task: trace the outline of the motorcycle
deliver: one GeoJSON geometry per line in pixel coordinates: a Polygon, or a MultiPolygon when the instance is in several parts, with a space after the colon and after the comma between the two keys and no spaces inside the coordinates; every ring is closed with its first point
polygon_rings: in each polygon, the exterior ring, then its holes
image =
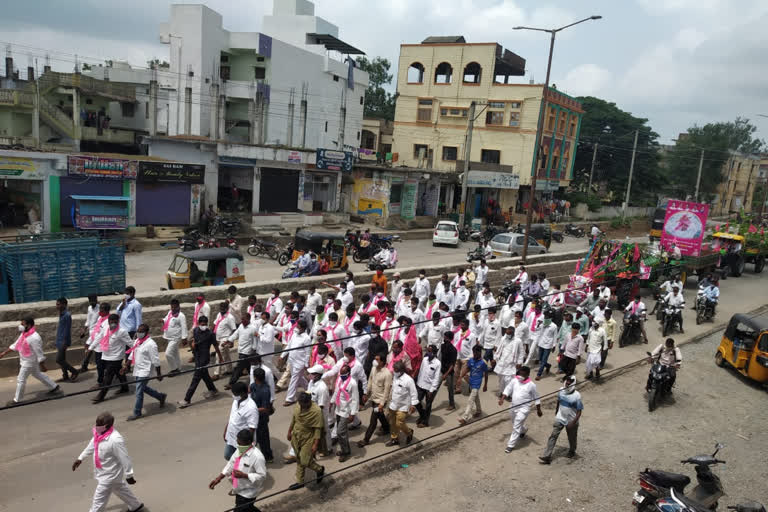
{"type": "MultiPolygon", "coordinates": [[[[660,354],[652,365],[649,371],[649,377],[647,386],[648,398],[648,407],[650,413],[656,408],[659,399],[664,395],[671,393],[673,385],[672,375],[668,366],[662,365],[659,360],[660,354]]],[[[652,357],[651,353],[647,352],[648,357],[652,357]]]]}
{"type": "Polygon", "coordinates": [[[284,271],[282,275],[282,279],[297,277],[298,267],[297,263],[296,262],[292,262],[291,264],[287,266],[286,270],[284,271]]]}
{"type": "Polygon", "coordinates": [[[277,259],[278,263],[282,266],[286,265],[290,262],[293,255],[294,249],[294,242],[290,242],[286,247],[286,248],[279,252],[277,259]]]}
{"type": "Polygon", "coordinates": [[[238,249],[238,244],[236,239],[232,237],[231,237],[227,239],[227,246],[229,249],[237,251],[238,249]]]}
{"type": "Polygon", "coordinates": [[[480,261],[484,259],[488,260],[489,259],[495,259],[496,257],[494,254],[486,255],[483,247],[478,247],[474,249],[467,252],[466,260],[467,262],[480,261]]]}
{"type": "Polygon", "coordinates": [[[700,286],[696,300],[696,323],[699,324],[706,320],[713,320],[716,313],[716,302],[708,299],[704,294],[704,290],[700,286]]]}
{"type": "Polygon", "coordinates": [[[637,315],[627,311],[624,316],[623,328],[619,340],[619,348],[623,347],[632,343],[638,343],[641,337],[642,332],[641,327],[641,323],[642,319],[637,315]]]}
{"type": "MultiPolygon", "coordinates": [[[[672,489],[669,497],[663,498],[656,502],[656,510],[664,512],[701,512],[715,509],[707,508],[700,504],[684,496],[679,495],[672,489]]],[[[738,512],[765,512],[765,507],[760,503],[753,501],[749,501],[735,506],[728,506],[727,510],[734,510],[738,512]]]]}
{"type": "Polygon", "coordinates": [[[691,480],[687,475],[657,470],[646,469],[640,473],[637,482],[640,486],[639,490],[634,493],[633,504],[638,511],[695,511],[716,510],[718,499],[725,494],[719,477],[712,473],[710,466],[726,462],[715,458],[717,454],[723,445],[717,443],[713,455],[698,455],[681,461],[682,464],[694,464],[698,483],[688,496],[684,496],[684,490],[691,480]],[[668,508],[660,506],[667,502],[678,504],[668,508]]]}
{"type": "Polygon", "coordinates": [[[661,322],[663,315],[664,308],[663,305],[664,303],[663,298],[664,296],[658,285],[655,285],[653,291],[653,297],[656,302],[653,308],[650,313],[651,315],[655,315],[657,320],[661,322]]]}
{"type": "Polygon", "coordinates": [[[675,328],[682,330],[682,312],[680,307],[671,305],[665,303],[662,323],[663,321],[663,336],[667,336],[672,333],[675,328]]]}
{"type": "Polygon", "coordinates": [[[178,239],[178,243],[181,250],[184,252],[198,249],[203,248],[204,244],[198,231],[196,230],[191,230],[183,236],[178,239]]]}
{"type": "Polygon", "coordinates": [[[565,225],[565,235],[572,236],[572,237],[581,238],[585,236],[585,230],[581,227],[570,223],[565,225]]]}
{"type": "Polygon", "coordinates": [[[503,233],[508,231],[508,228],[503,227],[499,227],[492,225],[488,225],[484,231],[474,231],[470,234],[469,238],[473,241],[477,242],[484,241],[489,241],[499,233],[503,233]]]}
{"type": "Polygon", "coordinates": [[[264,241],[257,238],[252,238],[247,251],[249,255],[256,257],[263,254],[274,260],[278,259],[280,252],[279,246],[274,242],[264,241]]]}
{"type": "Polygon", "coordinates": [[[240,233],[241,226],[239,218],[227,218],[217,215],[213,220],[209,229],[209,235],[214,236],[218,234],[222,234],[228,237],[233,237],[240,233]]]}
{"type": "Polygon", "coordinates": [[[558,243],[563,243],[564,241],[564,236],[563,232],[559,231],[552,231],[552,235],[551,235],[553,240],[558,243]]]}
{"type": "Polygon", "coordinates": [[[380,265],[385,270],[391,268],[390,261],[389,250],[384,255],[380,250],[370,258],[367,264],[368,271],[375,271],[380,265]]]}
{"type": "Polygon", "coordinates": [[[512,280],[507,280],[501,288],[498,295],[497,304],[506,304],[507,301],[510,295],[516,294],[519,290],[519,286],[512,280]]]}

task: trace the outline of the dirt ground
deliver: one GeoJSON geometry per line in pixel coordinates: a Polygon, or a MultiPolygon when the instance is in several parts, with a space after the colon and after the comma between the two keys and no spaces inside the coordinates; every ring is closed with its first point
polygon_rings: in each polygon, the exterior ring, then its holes
{"type": "Polygon", "coordinates": [[[563,431],[551,466],[540,465],[538,460],[550,432],[554,413],[553,405],[545,408],[544,417],[538,419],[533,412],[528,420],[529,432],[513,453],[506,455],[503,450],[512,425],[507,421],[455,441],[451,446],[410,457],[407,465],[340,489],[340,484],[332,484],[324,490],[301,491],[289,507],[265,506],[265,510],[287,510],[306,505],[316,512],[360,509],[364,507],[378,512],[412,510],[452,510],[603,511],[633,510],[631,503],[638,471],[650,467],[689,474],[695,486],[694,468],[679,463],[683,458],[711,451],[717,440],[726,446],[719,454],[728,464],[715,467],[728,495],[721,499],[721,508],[749,498],[768,504],[768,491],[765,486],[765,455],[768,451],[766,392],[730,370],[717,368],[713,362],[713,355],[720,338],[719,334],[683,348],[684,365],[679,373],[674,397],[668,399],[653,413],[648,412],[644,385],[649,367],[643,366],[599,385],[591,385],[581,390],[585,406],[579,434],[578,456],[572,460],[566,459],[567,441],[563,431]]]}

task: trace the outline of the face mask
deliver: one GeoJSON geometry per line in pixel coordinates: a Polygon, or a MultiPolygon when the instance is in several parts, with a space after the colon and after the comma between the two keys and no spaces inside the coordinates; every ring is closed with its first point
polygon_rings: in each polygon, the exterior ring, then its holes
{"type": "Polygon", "coordinates": [[[240,398],[240,397],[234,394],[232,394],[232,398],[236,400],[239,400],[240,398]]]}
{"type": "Polygon", "coordinates": [[[102,435],[107,430],[107,426],[105,426],[95,425],[94,428],[97,434],[102,435]]]}
{"type": "Polygon", "coordinates": [[[201,331],[206,331],[208,330],[208,326],[206,325],[200,325],[198,326],[201,331]]]}
{"type": "Polygon", "coordinates": [[[148,332],[144,331],[142,332],[137,332],[138,337],[141,338],[142,338],[148,335],[148,332]]]}
{"type": "Polygon", "coordinates": [[[348,356],[344,356],[342,359],[344,363],[348,363],[349,361],[349,360],[348,356]]]}
{"type": "Polygon", "coordinates": [[[241,456],[247,452],[251,447],[251,445],[237,445],[237,450],[239,455],[241,456]]]}
{"type": "Polygon", "coordinates": [[[399,377],[398,378],[402,376],[403,374],[403,372],[394,372],[395,377],[399,377]]]}
{"type": "Polygon", "coordinates": [[[132,297],[130,295],[126,294],[125,295],[124,297],[126,301],[130,301],[132,297]]]}
{"type": "Polygon", "coordinates": [[[114,323],[110,323],[109,326],[111,330],[113,330],[117,328],[118,326],[118,324],[114,323]]]}
{"type": "Polygon", "coordinates": [[[545,319],[544,321],[544,325],[549,326],[552,322],[552,320],[550,319],[545,319]]]}
{"type": "Polygon", "coordinates": [[[434,359],[435,355],[436,354],[429,352],[431,353],[427,353],[427,358],[430,360],[434,359]]]}
{"type": "Polygon", "coordinates": [[[277,298],[279,295],[275,293],[274,295],[273,293],[273,297],[277,298]]]}
{"type": "Polygon", "coordinates": [[[343,374],[345,375],[340,375],[340,377],[342,381],[346,381],[349,377],[349,374],[343,374]]]}
{"type": "Polygon", "coordinates": [[[569,385],[568,384],[565,388],[566,393],[570,394],[576,391],[576,386],[575,381],[573,384],[569,385]]]}
{"type": "Polygon", "coordinates": [[[420,279],[424,279],[425,277],[425,275],[424,274],[420,274],[419,277],[420,279]]]}
{"type": "Polygon", "coordinates": [[[18,331],[20,332],[24,332],[25,331],[25,327],[23,325],[19,325],[18,327],[18,331]]]}
{"type": "Polygon", "coordinates": [[[377,368],[378,366],[378,362],[377,360],[373,360],[372,363],[372,368],[377,368]]]}

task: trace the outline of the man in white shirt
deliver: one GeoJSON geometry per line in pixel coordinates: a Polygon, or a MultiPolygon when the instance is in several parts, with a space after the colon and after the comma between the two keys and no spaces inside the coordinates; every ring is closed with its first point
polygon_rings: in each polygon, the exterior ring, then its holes
{"type": "Polygon", "coordinates": [[[587,355],[585,365],[586,367],[587,379],[591,379],[595,376],[599,381],[600,375],[600,365],[602,357],[602,350],[607,349],[608,343],[605,332],[601,325],[597,322],[593,321],[586,340],[586,351],[587,355]]]}
{"type": "Polygon", "coordinates": [[[89,343],[88,337],[93,328],[96,324],[99,318],[99,309],[98,298],[96,294],[89,294],[88,299],[89,305],[87,311],[86,319],[80,333],[80,338],[84,339],[85,351],[85,356],[81,364],[79,372],[82,373],[88,371],[88,367],[92,353],[93,352],[88,351],[89,343]]]}
{"type": "Polygon", "coordinates": [[[399,437],[400,433],[406,434],[406,444],[410,444],[413,438],[413,430],[408,428],[406,424],[406,420],[408,413],[412,414],[416,411],[415,407],[419,402],[416,386],[413,380],[405,371],[405,364],[401,361],[396,361],[393,366],[393,378],[391,388],[391,394],[389,404],[390,440],[384,445],[390,447],[400,444],[399,437]]]}
{"type": "Polygon", "coordinates": [[[272,288],[272,296],[267,300],[266,305],[264,310],[270,314],[270,319],[274,321],[283,309],[283,302],[280,296],[280,290],[277,288],[272,288]]]}
{"type": "Polygon", "coordinates": [[[611,289],[605,285],[603,284],[602,284],[598,286],[599,294],[600,299],[604,300],[607,305],[610,301],[611,295],[611,289]]]}
{"type": "Polygon", "coordinates": [[[516,374],[517,368],[523,364],[525,357],[525,348],[519,337],[515,335],[515,328],[509,325],[505,330],[505,334],[500,341],[496,349],[494,358],[496,362],[494,372],[498,375],[499,381],[499,393],[501,394],[511,380],[516,374]]]}
{"type": "Polygon", "coordinates": [[[180,311],[180,302],[176,299],[172,299],[170,303],[170,310],[164,318],[163,329],[163,338],[167,340],[165,354],[169,369],[169,375],[180,373],[181,360],[179,350],[179,345],[185,345],[188,335],[185,315],[180,311]]]}
{"type": "Polygon", "coordinates": [[[289,406],[295,403],[296,393],[299,387],[305,384],[304,372],[308,365],[311,352],[311,339],[306,332],[306,322],[303,320],[298,320],[296,329],[283,353],[282,357],[287,360],[287,364],[286,371],[290,371],[290,380],[284,404],[284,406],[289,406]]]}
{"type": "Polygon", "coordinates": [[[502,334],[502,330],[500,321],[496,315],[496,309],[494,305],[487,310],[487,316],[484,320],[482,326],[482,331],[479,337],[479,342],[483,345],[484,353],[483,359],[489,364],[494,358],[494,352],[499,343],[502,334]]]}
{"type": "Polygon", "coordinates": [[[6,406],[12,406],[20,402],[23,397],[27,379],[31,375],[48,387],[50,395],[60,392],[60,387],[49,377],[45,373],[47,369],[44,364],[45,358],[42,347],[42,339],[35,329],[33,317],[24,317],[19,327],[20,335],[14,343],[0,354],[0,359],[12,351],[19,352],[20,366],[14,399],[8,402],[6,406]]]}
{"type": "Polygon", "coordinates": [[[243,382],[236,382],[232,388],[233,400],[230,411],[229,419],[224,432],[225,446],[224,457],[228,461],[237,450],[237,434],[244,429],[249,429],[254,435],[258,424],[259,415],[257,405],[250,397],[248,391],[248,386],[243,382]]]}
{"type": "MultiPolygon", "coordinates": [[[[457,352],[457,359],[455,365],[455,372],[458,376],[462,375],[462,372],[468,361],[472,356],[472,349],[476,342],[476,334],[471,332],[469,328],[469,320],[463,318],[460,323],[460,329],[454,335],[453,345],[457,352]]],[[[458,377],[455,382],[455,387],[454,392],[460,395],[461,391],[462,380],[458,377]]]]}
{"type": "Polygon", "coordinates": [[[516,375],[507,385],[499,399],[499,406],[504,405],[504,400],[511,397],[512,407],[510,411],[511,418],[513,422],[513,430],[507,443],[505,453],[511,453],[519,439],[525,436],[528,429],[524,424],[530,412],[531,403],[535,403],[538,417],[543,415],[540,405],[540,398],[535,384],[530,378],[530,368],[526,366],[521,366],[516,375]]]}
{"type": "Polygon", "coordinates": [[[229,311],[234,317],[237,324],[241,322],[244,310],[245,310],[246,299],[237,293],[237,289],[234,285],[228,286],[228,291],[229,311]]]}
{"type": "Polygon", "coordinates": [[[258,331],[250,322],[250,315],[242,315],[242,322],[238,328],[227,338],[228,343],[233,343],[236,339],[238,342],[238,359],[229,382],[225,387],[228,391],[234,383],[242,376],[243,371],[248,371],[251,364],[250,359],[252,355],[257,354],[259,336],[258,331]]]}
{"type": "Polygon", "coordinates": [[[71,466],[74,472],[87,457],[93,457],[94,465],[94,474],[97,484],[93,497],[91,508],[91,512],[102,512],[106,510],[110,495],[114,493],[128,506],[130,511],[136,512],[142,509],[143,505],[133,493],[128,485],[135,485],[132,463],[127,451],[123,436],[113,428],[114,418],[110,413],[103,413],[97,416],[92,438],[86,447],[71,466]]]}
{"type": "Polygon", "coordinates": [[[447,294],[451,292],[451,288],[449,279],[447,274],[442,274],[441,279],[436,285],[434,291],[435,297],[437,302],[446,302],[450,307],[450,304],[443,299],[447,294]]]}
{"type": "Polygon", "coordinates": [[[317,307],[322,304],[322,298],[320,294],[316,291],[316,287],[314,284],[309,286],[307,296],[305,309],[314,315],[317,307]]]}
{"type": "Polygon", "coordinates": [[[487,317],[489,308],[496,306],[496,301],[490,289],[490,284],[486,281],[482,286],[482,291],[476,296],[475,303],[481,306],[481,315],[484,319],[487,317]]]}
{"type": "Polygon", "coordinates": [[[420,270],[418,278],[414,282],[412,289],[414,297],[418,299],[417,307],[423,308],[431,292],[431,286],[428,280],[425,276],[425,270],[420,270]]]}
{"type": "Polygon", "coordinates": [[[416,408],[419,414],[419,419],[417,423],[418,428],[428,427],[432,408],[432,404],[442,380],[441,363],[437,355],[438,350],[437,345],[429,345],[426,350],[425,357],[421,364],[416,384],[417,389],[418,401],[416,408]],[[425,399],[425,404],[423,407],[421,401],[425,399]]]}
{"type": "Polygon", "coordinates": [[[274,376],[278,374],[274,364],[275,340],[275,331],[274,327],[269,321],[270,314],[264,310],[261,315],[261,323],[258,329],[258,341],[256,351],[262,358],[264,366],[268,368],[274,376]]]}
{"type": "Polygon", "coordinates": [[[542,294],[546,295],[549,292],[550,288],[550,282],[546,277],[546,273],[542,271],[539,275],[539,281],[542,292],[542,294]]]}
{"type": "Polygon", "coordinates": [[[136,385],[134,410],[132,415],[128,417],[126,421],[132,421],[141,418],[145,393],[158,401],[162,409],[165,405],[167,394],[159,392],[149,386],[149,378],[154,368],[158,382],[162,381],[162,376],[158,348],[155,341],[149,337],[149,327],[145,324],[140,324],[137,331],[137,337],[132,346],[127,352],[128,358],[125,363],[125,367],[123,373],[127,373],[132,367],[136,385]]]}
{"type": "Polygon", "coordinates": [[[464,280],[461,280],[455,293],[455,300],[454,304],[456,312],[462,312],[466,313],[468,309],[469,305],[470,292],[467,289],[465,285],[466,284],[464,280]]]}
{"type": "MultiPolygon", "coordinates": [[[[558,326],[553,321],[552,314],[549,312],[545,315],[543,324],[538,333],[537,345],[538,351],[539,368],[535,380],[540,380],[542,374],[546,369],[547,375],[550,371],[552,365],[547,362],[549,357],[556,344],[559,330],[558,326]]],[[[531,359],[530,353],[528,358],[531,359]]]]}
{"type": "Polygon", "coordinates": [[[330,451],[332,445],[331,430],[335,420],[332,410],[331,396],[328,386],[322,378],[322,376],[325,370],[322,364],[317,364],[307,369],[310,376],[310,381],[307,388],[307,392],[311,395],[312,401],[318,405],[322,411],[325,424],[325,428],[326,450],[330,451]]]}
{"type": "Polygon", "coordinates": [[[420,299],[414,296],[410,301],[410,308],[407,308],[403,313],[403,315],[411,320],[415,326],[417,337],[423,328],[423,323],[425,320],[425,316],[423,311],[419,308],[420,304],[420,299]]]}
{"type": "MultiPolygon", "coordinates": [[[[625,312],[631,315],[635,315],[638,320],[645,344],[649,342],[648,341],[645,329],[646,307],[642,301],[640,295],[636,295],[633,301],[628,304],[624,310],[625,312]]],[[[624,328],[626,328],[626,318],[624,324],[624,328]]]]}
{"type": "Polygon", "coordinates": [[[561,292],[561,286],[556,284],[552,286],[552,288],[547,296],[547,300],[551,307],[558,309],[562,309],[565,305],[565,297],[563,292],[561,292]]]}
{"type": "Polygon", "coordinates": [[[442,342],[443,336],[445,329],[441,322],[442,317],[438,311],[432,313],[431,322],[424,324],[420,337],[423,347],[427,347],[430,345],[434,345],[439,347],[442,342]]]}
{"type": "Polygon", "coordinates": [[[603,324],[605,320],[605,315],[607,307],[607,302],[601,298],[597,306],[590,312],[590,316],[592,317],[592,321],[599,324],[603,324]]]}
{"type": "Polygon", "coordinates": [[[680,293],[680,288],[673,285],[672,292],[667,294],[664,298],[664,302],[669,306],[677,307],[678,309],[677,314],[680,327],[680,332],[684,334],[683,323],[683,318],[682,313],[685,307],[685,301],[682,293],[680,293]]]}
{"type": "Polygon", "coordinates": [[[354,322],[351,332],[351,338],[344,341],[345,349],[348,345],[354,348],[356,357],[359,361],[363,362],[367,360],[371,336],[364,331],[363,330],[363,324],[359,320],[354,322]]]}
{"type": "Polygon", "coordinates": [[[332,400],[335,405],[335,422],[336,438],[338,442],[339,448],[337,452],[339,462],[342,463],[349,459],[351,452],[348,433],[349,431],[348,427],[358,413],[359,407],[358,382],[351,375],[351,371],[348,365],[345,364],[341,366],[334,388],[334,392],[332,400]]]}
{"type": "Polygon", "coordinates": [[[342,282],[338,287],[337,299],[341,301],[342,307],[345,311],[348,306],[354,302],[354,299],[352,293],[348,291],[347,285],[348,286],[347,282],[342,282]]]}
{"type": "Polygon", "coordinates": [[[518,273],[513,280],[514,283],[521,287],[528,281],[528,274],[525,269],[525,265],[520,265],[518,273]]]}
{"type": "Polygon", "coordinates": [[[475,276],[475,288],[476,294],[479,294],[487,280],[487,276],[490,269],[488,267],[485,259],[481,259],[480,264],[474,268],[475,276]]]}
{"type": "Polygon", "coordinates": [[[391,302],[396,302],[403,287],[403,283],[400,272],[395,272],[393,275],[393,281],[388,284],[389,296],[391,302]]]}
{"type": "Polygon", "coordinates": [[[237,328],[234,316],[229,311],[229,305],[226,301],[222,301],[219,305],[219,312],[214,321],[212,330],[215,335],[220,348],[221,357],[216,360],[217,365],[214,370],[214,374],[212,380],[217,381],[223,373],[225,375],[232,372],[230,348],[234,345],[227,340],[237,328]]]}
{"type": "Polygon", "coordinates": [[[229,459],[227,463],[218,476],[210,482],[209,487],[212,491],[223,479],[228,477],[232,479],[233,491],[235,498],[235,509],[239,512],[252,512],[258,510],[253,503],[263,488],[267,475],[265,458],[261,451],[253,444],[254,438],[253,433],[248,429],[243,429],[236,435],[237,450],[229,459]]]}
{"type": "Polygon", "coordinates": [[[116,393],[117,394],[129,393],[129,389],[126,378],[122,369],[122,363],[126,353],[126,349],[133,345],[133,341],[127,331],[119,327],[120,316],[116,314],[111,314],[108,318],[108,327],[103,333],[99,341],[102,351],[102,360],[105,369],[104,386],[93,400],[93,403],[99,403],[103,401],[114,378],[117,378],[122,385],[116,393]]]}

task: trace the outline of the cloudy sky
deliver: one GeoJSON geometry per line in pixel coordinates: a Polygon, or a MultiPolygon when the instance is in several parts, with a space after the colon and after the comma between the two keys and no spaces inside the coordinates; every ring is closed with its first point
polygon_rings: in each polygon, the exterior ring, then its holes
{"type": "MultiPolygon", "coordinates": [[[[526,58],[530,76],[541,82],[545,75],[548,35],[541,33],[510,30],[517,25],[556,27],[598,13],[604,19],[579,25],[559,34],[555,49],[552,80],[560,89],[574,95],[594,95],[617,103],[623,109],[648,118],[665,143],[694,123],[731,120],[738,116],[748,117],[759,127],[759,136],[768,140],[768,119],[756,115],[768,113],[768,29],[768,2],[761,0],[587,0],[576,2],[563,0],[315,0],[316,14],[339,26],[341,38],[372,56],[385,56],[396,64],[400,43],[416,43],[430,35],[464,35],[469,42],[496,42],[526,58]]],[[[104,59],[122,59],[141,66],[151,57],[168,58],[167,47],[158,43],[158,24],[169,17],[169,0],[29,0],[7,3],[0,18],[0,42],[11,43],[17,67],[25,68],[29,59],[37,58],[40,68],[48,49],[55,69],[71,70],[76,53],[81,61],[97,62],[104,59]]],[[[272,0],[199,0],[223,15],[225,28],[237,31],[260,31],[262,15],[271,13],[272,0]]]]}

